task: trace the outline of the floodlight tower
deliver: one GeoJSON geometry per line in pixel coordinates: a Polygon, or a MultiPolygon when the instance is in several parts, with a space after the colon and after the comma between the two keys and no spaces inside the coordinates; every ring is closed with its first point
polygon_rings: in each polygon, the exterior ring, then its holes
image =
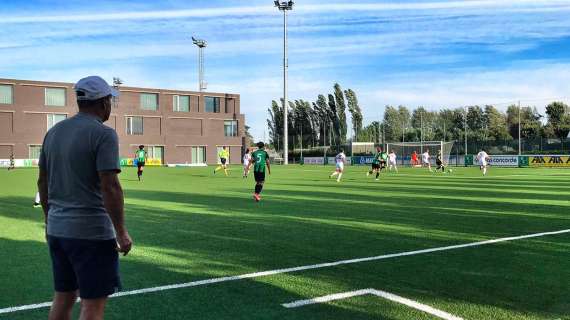
{"type": "Polygon", "coordinates": [[[207,84],[204,79],[204,50],[207,46],[207,41],[206,41],[202,39],[197,39],[194,37],[192,37],[193,44],[197,46],[198,48],[198,55],[199,77],[199,91],[201,92],[207,89],[207,84]]]}
{"type": "Polygon", "coordinates": [[[283,34],[284,34],[283,41],[284,39],[283,46],[283,91],[284,133],[283,145],[284,161],[284,165],[288,165],[288,123],[287,92],[288,70],[288,57],[287,34],[287,13],[293,9],[294,1],[285,1],[275,0],[274,3],[279,10],[283,12],[284,22],[283,27],[284,25],[283,34]]]}

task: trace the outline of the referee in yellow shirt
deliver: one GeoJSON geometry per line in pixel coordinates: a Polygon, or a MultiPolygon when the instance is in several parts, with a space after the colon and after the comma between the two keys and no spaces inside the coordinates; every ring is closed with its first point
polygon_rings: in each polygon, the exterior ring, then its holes
{"type": "Polygon", "coordinates": [[[218,155],[220,159],[221,165],[220,165],[214,170],[214,174],[218,171],[222,169],[223,169],[226,176],[228,176],[227,166],[227,162],[229,158],[229,152],[225,146],[219,151],[218,155]]]}

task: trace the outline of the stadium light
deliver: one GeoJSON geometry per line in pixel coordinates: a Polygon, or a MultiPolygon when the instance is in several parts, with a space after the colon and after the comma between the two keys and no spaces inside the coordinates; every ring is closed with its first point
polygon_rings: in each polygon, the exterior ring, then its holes
{"type": "Polygon", "coordinates": [[[277,0],[273,2],[279,10],[283,12],[284,22],[283,35],[284,33],[283,42],[283,97],[284,119],[284,138],[283,145],[284,161],[284,165],[288,165],[288,117],[287,98],[288,58],[287,35],[287,12],[293,10],[294,1],[279,1],[277,0]]]}
{"type": "Polygon", "coordinates": [[[196,38],[192,36],[192,38],[193,44],[197,46],[199,51],[198,55],[198,59],[199,81],[199,90],[200,92],[204,91],[207,87],[207,85],[205,81],[204,80],[204,50],[207,46],[207,41],[206,41],[202,39],[196,39],[196,38]]]}

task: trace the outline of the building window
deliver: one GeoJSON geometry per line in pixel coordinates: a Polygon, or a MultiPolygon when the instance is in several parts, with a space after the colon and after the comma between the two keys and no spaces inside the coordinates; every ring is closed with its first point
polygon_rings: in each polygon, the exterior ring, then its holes
{"type": "Polygon", "coordinates": [[[56,124],[61,121],[65,120],[67,117],[67,115],[63,114],[48,114],[47,117],[47,130],[49,130],[56,124]]]}
{"type": "Polygon", "coordinates": [[[148,156],[150,159],[161,160],[161,163],[163,163],[164,147],[162,146],[149,146],[148,149],[148,156]]]}
{"type": "Polygon", "coordinates": [[[40,145],[30,145],[29,148],[29,159],[39,159],[40,157],[42,146],[40,145]]]}
{"type": "Polygon", "coordinates": [[[192,153],[191,158],[192,164],[205,164],[206,162],[206,148],[204,147],[192,147],[192,153]]]}
{"type": "Polygon", "coordinates": [[[11,85],[0,85],[0,104],[12,104],[13,102],[13,86],[11,85]]]}
{"type": "Polygon", "coordinates": [[[178,112],[189,112],[190,97],[188,96],[183,96],[175,95],[173,98],[173,111],[178,112]]]}
{"type": "Polygon", "coordinates": [[[154,111],[158,110],[158,94],[150,93],[141,93],[140,96],[140,103],[141,109],[154,111]]]}
{"type": "Polygon", "coordinates": [[[60,106],[62,107],[66,105],[66,89],[64,88],[45,88],[45,105],[48,106],[60,106]]]}
{"type": "Polygon", "coordinates": [[[238,121],[236,120],[225,120],[224,123],[224,133],[225,137],[237,137],[238,135],[238,121]]]}
{"type": "Polygon", "coordinates": [[[127,120],[126,127],[127,135],[143,135],[143,117],[138,116],[138,117],[134,116],[132,117],[126,117],[126,122],[127,120]]]}
{"type": "Polygon", "coordinates": [[[216,113],[220,113],[220,98],[218,97],[205,97],[205,112],[216,113]]]}

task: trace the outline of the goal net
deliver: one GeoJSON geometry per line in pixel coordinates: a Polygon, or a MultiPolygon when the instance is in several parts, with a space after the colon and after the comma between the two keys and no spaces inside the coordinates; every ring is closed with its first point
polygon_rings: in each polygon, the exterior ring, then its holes
{"type": "Polygon", "coordinates": [[[454,142],[434,141],[425,141],[423,142],[410,142],[392,143],[388,143],[386,151],[389,152],[394,151],[397,156],[398,162],[402,165],[408,165],[412,164],[411,161],[412,154],[414,151],[417,153],[419,162],[421,163],[421,154],[428,150],[431,162],[435,163],[437,154],[441,152],[443,163],[449,163],[450,156],[454,142]]]}
{"type": "Polygon", "coordinates": [[[352,142],[351,145],[351,155],[364,155],[373,154],[375,151],[375,143],[373,142],[352,142]]]}

